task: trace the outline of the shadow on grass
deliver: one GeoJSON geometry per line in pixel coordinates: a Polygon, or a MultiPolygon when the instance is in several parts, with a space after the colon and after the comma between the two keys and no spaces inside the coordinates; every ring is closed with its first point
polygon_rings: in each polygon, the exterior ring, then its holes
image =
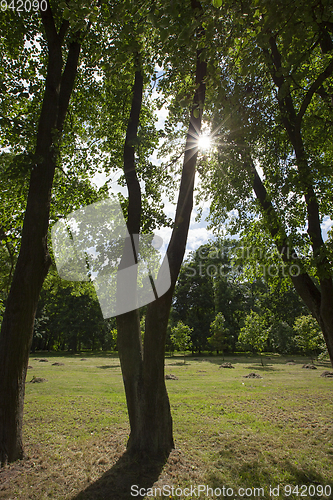
{"type": "MultiPolygon", "coordinates": [[[[160,462],[149,460],[135,459],[126,451],[109,471],[103,474],[100,478],[78,494],[71,500],[127,500],[131,498],[131,486],[136,484],[140,488],[148,489],[156,482],[167,459],[160,462]]],[[[136,498],[144,498],[144,496],[139,495],[135,495],[136,498]]]]}
{"type": "Polygon", "coordinates": [[[273,366],[269,365],[264,365],[264,366],[257,364],[259,365],[252,366],[254,365],[246,366],[246,369],[248,369],[260,371],[275,371],[278,369],[273,366]]]}
{"type": "Polygon", "coordinates": [[[97,368],[102,369],[116,368],[120,368],[120,364],[116,365],[109,365],[97,366],[97,368]]]}
{"type": "Polygon", "coordinates": [[[86,359],[95,358],[103,358],[118,359],[118,352],[112,351],[80,351],[76,353],[65,351],[37,351],[33,352],[30,352],[30,358],[56,358],[61,357],[78,359],[83,358],[88,358],[86,359]]]}

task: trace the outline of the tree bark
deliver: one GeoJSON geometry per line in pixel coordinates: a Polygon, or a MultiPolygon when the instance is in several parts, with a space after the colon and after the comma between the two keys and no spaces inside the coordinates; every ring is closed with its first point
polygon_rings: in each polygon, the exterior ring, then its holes
{"type": "Polygon", "coordinates": [[[21,246],[5,310],[0,337],[0,464],[14,461],[23,457],[22,425],[26,374],[33,333],[34,321],[39,295],[51,262],[47,244],[51,192],[56,162],[56,141],[61,133],[76,74],[80,47],[78,42],[71,43],[65,68],[63,72],[62,47],[63,39],[68,27],[68,21],[64,22],[58,34],[56,28],[49,4],[47,10],[41,13],[42,20],[46,35],[49,55],[44,97],[39,122],[35,155],[36,163],[32,166],[27,203],[22,233],[21,246]],[[53,136],[56,130],[58,137],[53,136]]]}
{"type": "MultiPolygon", "coordinates": [[[[196,91],[194,97],[186,143],[182,175],[174,227],[167,253],[171,277],[171,286],[167,293],[148,305],[145,325],[144,350],[142,351],[138,310],[117,317],[118,343],[131,429],[128,445],[129,452],[143,456],[162,458],[166,457],[174,446],[170,405],[165,383],[164,368],[166,334],[173,292],[184,255],[193,204],[193,196],[195,169],[198,150],[197,140],[200,133],[203,107],[205,98],[205,81],[207,66],[206,62],[201,60],[202,51],[198,49],[196,63],[196,91]]],[[[130,154],[129,148],[132,147],[128,137],[135,141],[135,124],[130,122],[136,119],[136,128],[139,120],[138,94],[143,90],[137,73],[133,89],[132,109],[124,151],[124,165],[129,194],[128,230],[132,234],[138,234],[140,225],[141,201],[138,192],[139,184],[135,174],[134,146],[130,154]]],[[[199,2],[193,2],[196,8],[200,7],[199,2]]]]}
{"type": "MultiPolygon", "coordinates": [[[[143,359],[142,350],[139,310],[137,309],[127,313],[117,316],[117,335],[118,349],[123,378],[131,430],[131,434],[136,432],[141,413],[142,393],[142,363],[143,359]]],[[[139,123],[143,92],[143,76],[141,70],[135,71],[135,79],[132,91],[132,105],[127,130],[124,148],[124,172],[129,195],[129,201],[127,227],[130,237],[125,240],[124,254],[128,251],[132,251],[133,238],[136,238],[140,231],[141,215],[141,190],[136,171],[135,158],[135,145],[139,123]]],[[[134,285],[133,292],[134,294],[136,289],[134,285]]]]}

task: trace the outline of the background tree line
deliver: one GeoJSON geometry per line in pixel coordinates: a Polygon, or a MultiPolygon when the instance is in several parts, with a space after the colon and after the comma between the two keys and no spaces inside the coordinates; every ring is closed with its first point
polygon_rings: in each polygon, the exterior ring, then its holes
{"type": "MultiPolygon", "coordinates": [[[[172,335],[172,331],[180,321],[189,328],[189,341],[184,349],[197,353],[208,352],[229,353],[246,349],[257,351],[260,337],[262,344],[262,350],[286,354],[312,351],[317,353],[324,349],[322,337],[318,337],[315,349],[303,347],[295,323],[302,318],[309,316],[308,330],[311,331],[313,318],[289,282],[282,274],[270,276],[267,271],[273,268],[274,259],[267,258],[265,266],[252,267],[246,257],[254,252],[244,248],[239,240],[225,238],[215,240],[201,246],[189,255],[181,269],[174,295],[168,330],[166,349],[170,352],[178,349],[178,343],[172,335]],[[254,338],[245,338],[244,331],[255,330],[254,338]]],[[[98,351],[117,351],[117,331],[115,319],[104,320],[93,288],[90,283],[79,284],[67,283],[59,279],[56,274],[51,272],[44,284],[36,313],[32,350],[47,350],[77,352],[85,350],[98,351]]],[[[145,307],[140,312],[142,333],[144,331],[145,307]]]]}

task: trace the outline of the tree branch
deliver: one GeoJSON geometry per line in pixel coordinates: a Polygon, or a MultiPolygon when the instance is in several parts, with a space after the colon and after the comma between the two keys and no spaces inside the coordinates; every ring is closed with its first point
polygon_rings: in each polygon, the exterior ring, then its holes
{"type": "MultiPolygon", "coordinates": [[[[292,98],[290,93],[282,97],[278,95],[278,100],[282,121],[285,127],[294,150],[297,162],[299,177],[302,186],[306,204],[307,211],[308,231],[315,257],[318,257],[322,250],[325,246],[322,237],[320,223],[319,208],[315,191],[313,186],[312,173],[307,160],[300,127],[303,114],[304,114],[313,94],[320,86],[324,80],[322,75],[328,71],[333,71],[333,58],[328,67],[318,78],[310,88],[301,106],[301,110],[297,116],[296,114],[292,98]]],[[[273,63],[276,70],[272,74],[272,78],[280,90],[285,81],[283,75],[276,75],[276,71],[280,71],[282,67],[281,62],[281,57],[276,44],[275,38],[271,36],[270,43],[273,63]]],[[[326,260],[324,256],[321,256],[320,260],[324,269],[326,266],[326,260]]],[[[319,262],[317,268],[322,267],[319,262]]]]}
{"type": "Polygon", "coordinates": [[[47,0],[47,9],[44,11],[40,10],[41,19],[45,30],[47,42],[48,43],[49,51],[53,47],[61,47],[59,41],[59,37],[56,28],[53,15],[50,4],[49,0],[47,0]]]}
{"type": "Polygon", "coordinates": [[[60,44],[62,45],[63,42],[66,34],[69,27],[69,21],[67,20],[63,20],[62,24],[59,30],[58,36],[60,44]]]}
{"type": "Polygon", "coordinates": [[[313,315],[320,321],[321,299],[322,301],[321,293],[305,270],[294,248],[290,247],[288,243],[288,238],[276,212],[269,198],[265,187],[261,180],[259,175],[251,158],[250,161],[250,167],[253,177],[252,185],[256,196],[260,204],[263,213],[266,217],[266,223],[268,230],[272,237],[283,261],[287,263],[299,266],[300,273],[296,275],[289,273],[290,278],[296,290],[313,315]],[[280,232],[279,240],[276,238],[280,232]]]}
{"type": "Polygon", "coordinates": [[[312,84],[306,94],[302,103],[299,111],[297,115],[297,121],[300,126],[302,118],[306,112],[307,108],[310,103],[314,93],[319,89],[322,84],[333,72],[333,57],[329,64],[326,68],[317,78],[312,84]]]}
{"type": "Polygon", "coordinates": [[[269,41],[271,48],[271,57],[269,56],[269,52],[267,49],[264,51],[268,57],[272,60],[273,64],[272,78],[275,84],[278,88],[279,92],[277,97],[281,113],[281,117],[285,127],[289,135],[289,137],[294,136],[296,130],[297,124],[296,114],[292,98],[290,94],[290,87],[288,84],[288,90],[285,95],[281,97],[280,93],[284,85],[287,83],[282,73],[281,55],[278,49],[275,38],[271,37],[269,41]],[[279,75],[276,73],[280,73],[279,75]]]}
{"type": "Polygon", "coordinates": [[[129,121],[128,123],[124,149],[124,172],[129,195],[128,220],[127,224],[129,233],[132,234],[139,234],[140,230],[141,216],[141,190],[136,171],[135,160],[135,143],[137,139],[137,132],[139,124],[139,120],[141,109],[143,89],[143,76],[141,70],[135,71],[135,79],[133,87],[132,103],[129,121]]]}
{"type": "Polygon", "coordinates": [[[206,85],[205,81],[207,69],[207,61],[201,61],[202,50],[197,50],[196,69],[196,91],[193,100],[189,126],[186,143],[181,181],[175,217],[175,222],[167,252],[170,266],[171,280],[171,291],[174,288],[185,251],[188,232],[193,204],[193,195],[195,171],[198,152],[198,145],[197,140],[200,135],[202,115],[205,98],[206,85]]]}
{"type": "Polygon", "coordinates": [[[77,73],[77,69],[79,57],[81,46],[79,42],[75,41],[70,44],[68,53],[66,65],[62,75],[61,80],[59,98],[59,106],[57,122],[57,128],[60,133],[63,128],[65,118],[71,94],[74,86],[75,78],[77,73]]]}

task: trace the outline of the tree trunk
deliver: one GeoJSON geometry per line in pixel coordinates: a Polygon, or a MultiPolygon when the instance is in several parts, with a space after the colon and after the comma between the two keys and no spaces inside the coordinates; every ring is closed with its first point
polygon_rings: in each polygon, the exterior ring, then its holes
{"type": "Polygon", "coordinates": [[[145,456],[160,458],[166,457],[174,446],[172,428],[172,421],[169,400],[165,384],[164,373],[165,343],[169,309],[172,296],[169,292],[156,301],[156,307],[146,316],[145,333],[145,341],[142,368],[137,384],[135,422],[131,427],[131,433],[128,445],[129,451],[145,456]]]}
{"type": "MultiPolygon", "coordinates": [[[[295,289],[319,324],[323,334],[332,366],[333,368],[333,286],[331,277],[326,275],[320,279],[320,290],[315,284],[309,275],[303,268],[302,262],[298,258],[295,250],[289,246],[287,236],[284,231],[283,226],[267,194],[266,189],[261,180],[251,159],[251,169],[253,176],[253,187],[255,194],[266,217],[266,226],[275,242],[282,259],[286,264],[299,266],[300,274],[294,276],[290,273],[290,277],[295,289]],[[280,240],[275,240],[278,235],[280,240]]],[[[323,264],[319,263],[318,274],[321,274],[323,264]]],[[[326,266],[326,261],[323,265],[326,266]]]]}
{"type": "Polygon", "coordinates": [[[62,74],[62,42],[69,23],[64,22],[58,34],[55,27],[52,13],[49,7],[41,15],[47,38],[49,57],[45,91],[38,129],[36,151],[36,164],[32,166],[29,191],[22,233],[21,245],[1,329],[0,340],[0,464],[14,461],[23,457],[22,431],[25,384],[29,354],[32,341],[35,315],[40,292],[51,262],[47,245],[47,240],[51,192],[56,160],[54,138],[54,130],[61,132],[75,78],[80,46],[76,41],[71,44],[65,69],[62,74]]]}
{"type": "MultiPolygon", "coordinates": [[[[186,144],[181,182],[176,212],[175,223],[167,253],[171,277],[171,287],[164,295],[148,305],[145,324],[144,349],[142,353],[139,315],[138,311],[132,311],[117,317],[118,345],[126,395],[131,431],[127,447],[130,452],[143,456],[162,458],[166,457],[174,446],[170,405],[165,383],[164,365],[167,328],[173,293],[185,251],[192,208],[195,170],[198,148],[197,139],[200,135],[202,114],[205,97],[205,81],[207,66],[206,62],[201,60],[201,50],[198,49],[196,63],[196,86],[186,144]]],[[[142,81],[137,71],[134,84],[132,107],[124,149],[124,169],[129,193],[128,230],[131,235],[139,233],[141,208],[140,188],[136,175],[134,157],[134,148],[130,143],[135,139],[139,118],[142,94],[142,81]]],[[[192,0],[192,8],[202,8],[198,2],[192,0]]]]}
{"type": "MultiPolygon", "coordinates": [[[[319,205],[316,194],[315,186],[302,134],[302,120],[315,92],[320,88],[324,81],[333,74],[333,61],[331,60],[328,65],[313,82],[300,105],[298,113],[296,110],[289,84],[281,71],[282,65],[282,56],[278,49],[275,37],[271,37],[269,41],[271,50],[270,55],[272,64],[271,71],[272,78],[275,84],[281,91],[284,86],[284,91],[277,94],[278,103],[282,121],[294,151],[297,163],[298,181],[304,196],[307,212],[308,234],[310,239],[320,286],[320,291],[310,277],[301,267],[301,274],[291,279],[297,291],[320,325],[326,343],[332,366],[333,366],[333,294],[332,271],[327,254],[327,249],[322,237],[319,205]]],[[[274,212],[272,205],[268,200],[266,191],[262,184],[260,188],[262,194],[258,196],[270,219],[272,214],[278,223],[277,228],[283,231],[283,227],[274,212]]],[[[270,231],[276,234],[278,230],[271,227],[270,231]]],[[[285,244],[288,240],[284,235],[285,244]]],[[[292,248],[292,254],[297,254],[292,248]]],[[[255,177],[255,182],[259,185],[258,181],[255,177]]],[[[283,245],[286,249],[289,245],[283,245]]]]}

